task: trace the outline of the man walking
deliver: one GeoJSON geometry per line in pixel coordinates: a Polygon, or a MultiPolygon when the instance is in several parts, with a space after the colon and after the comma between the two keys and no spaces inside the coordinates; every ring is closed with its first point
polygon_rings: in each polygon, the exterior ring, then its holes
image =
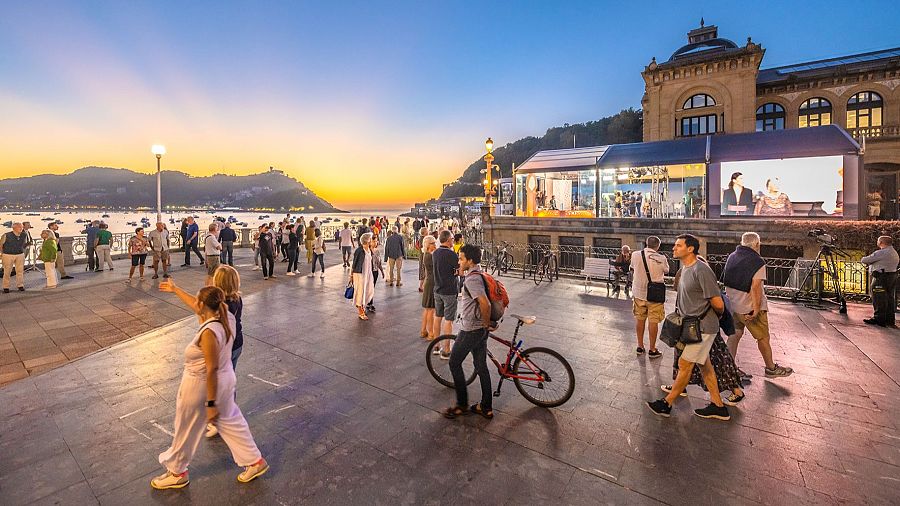
{"type": "Polygon", "coordinates": [[[154,271],[153,279],[159,279],[159,263],[162,263],[163,274],[163,278],[169,278],[168,269],[170,262],[170,258],[169,251],[170,247],[169,242],[169,232],[166,228],[164,222],[157,222],[156,228],[147,235],[151,246],[152,257],[152,267],[154,271]]]}
{"type": "Polygon", "coordinates": [[[402,286],[401,275],[402,264],[405,257],[405,242],[402,235],[400,235],[396,227],[390,231],[385,244],[385,258],[388,264],[388,286],[393,286],[396,278],[397,287],[402,286]]]}
{"type": "Polygon", "coordinates": [[[650,283],[663,283],[665,274],[669,272],[668,258],[658,252],[661,243],[659,238],[655,236],[649,236],[645,242],[645,248],[638,252],[633,252],[631,256],[630,269],[633,273],[632,293],[633,299],[633,311],[637,341],[636,353],[641,356],[644,352],[644,330],[647,325],[649,334],[649,349],[648,356],[653,359],[663,356],[656,346],[659,324],[665,318],[664,303],[665,291],[662,291],[663,301],[648,301],[648,287],[650,283]]]}
{"type": "Polygon", "coordinates": [[[459,270],[467,272],[462,293],[460,317],[460,328],[449,359],[449,368],[453,377],[457,398],[456,405],[445,410],[443,415],[448,418],[454,418],[470,411],[489,419],[493,418],[491,382],[489,370],[487,366],[487,345],[488,333],[492,326],[490,301],[485,290],[485,283],[480,273],[481,249],[469,243],[460,249],[458,264],[459,270]],[[482,394],[480,402],[469,407],[466,378],[462,366],[463,362],[471,352],[474,366],[480,382],[482,394]]]}
{"type": "Polygon", "coordinates": [[[24,284],[25,251],[28,238],[24,231],[23,224],[17,222],[12,224],[12,231],[6,233],[0,236],[0,261],[2,261],[3,273],[2,283],[3,293],[9,293],[11,271],[15,269],[16,273],[16,283],[19,291],[25,291],[24,284]]]}
{"type": "Polygon", "coordinates": [[[696,260],[700,245],[699,240],[691,234],[682,234],[677,237],[673,250],[673,256],[681,261],[681,276],[677,291],[676,306],[684,316],[691,316],[700,318],[701,342],[685,345],[678,364],[678,374],[667,397],[646,403],[651,411],[660,416],[669,417],[673,405],[688,384],[694,365],[698,365],[712,402],[706,407],[693,411],[698,417],[730,420],[730,415],[721,398],[714,369],[709,359],[709,353],[719,329],[719,316],[724,310],[724,304],[715,275],[707,263],[696,260]]]}
{"type": "MultiPolygon", "coordinates": [[[[434,273],[435,316],[432,328],[438,335],[452,334],[452,325],[457,315],[457,302],[459,290],[458,277],[459,258],[452,248],[452,233],[448,230],[442,230],[439,235],[440,246],[432,253],[434,273]]],[[[450,344],[448,339],[443,350],[439,351],[441,359],[450,360],[450,344]]]]}
{"type": "Polygon", "coordinates": [[[222,247],[218,239],[218,229],[217,224],[213,223],[208,226],[208,233],[204,241],[204,250],[206,258],[207,270],[206,285],[211,287],[213,277],[216,270],[220,264],[220,258],[222,247]]]}
{"type": "Polygon", "coordinates": [[[233,266],[233,245],[237,238],[236,233],[232,228],[230,222],[226,222],[223,229],[219,232],[219,239],[222,249],[220,257],[220,263],[230,265],[228,266],[233,266]]]}
{"type": "Polygon", "coordinates": [[[350,261],[352,257],[352,251],[353,245],[352,232],[349,228],[350,224],[344,221],[343,228],[339,233],[339,238],[344,269],[350,267],[350,261]]]}
{"type": "MultiPolygon", "coordinates": [[[[728,337],[727,344],[730,354],[736,359],[739,342],[746,328],[756,340],[759,351],[765,363],[765,376],[770,377],[785,377],[791,375],[793,371],[790,367],[783,367],[774,362],[770,339],[767,311],[767,299],[763,289],[766,276],[765,260],[760,256],[760,236],[753,231],[742,234],[741,244],[727,258],[723,278],[726,289],[726,294],[730,302],[735,328],[735,334],[728,337]]],[[[739,369],[740,376],[747,377],[745,373],[739,369]]]]}
{"type": "Polygon", "coordinates": [[[95,241],[97,237],[97,233],[99,232],[99,221],[93,220],[86,228],[86,252],[88,263],[88,270],[93,273],[99,266],[99,260],[96,253],[95,246],[95,241]]]}
{"type": "Polygon", "coordinates": [[[865,319],[863,323],[885,327],[895,327],[895,322],[897,273],[898,263],[900,263],[900,257],[893,246],[893,242],[890,236],[885,235],[879,237],[877,241],[878,250],[860,260],[868,266],[872,279],[872,299],[874,310],[873,318],[865,319]]]}
{"type": "Polygon", "coordinates": [[[60,235],[58,232],[59,227],[57,222],[54,221],[48,224],[48,228],[52,231],[56,239],[57,249],[57,254],[55,262],[56,268],[59,274],[59,279],[74,279],[73,277],[68,275],[65,268],[65,263],[60,242],[60,235]]]}
{"type": "Polygon", "coordinates": [[[184,244],[185,260],[182,267],[189,267],[191,264],[191,250],[197,255],[200,260],[200,265],[204,265],[204,260],[203,255],[200,251],[198,246],[199,238],[199,227],[195,222],[193,217],[188,217],[186,221],[187,225],[184,236],[184,244]]]}

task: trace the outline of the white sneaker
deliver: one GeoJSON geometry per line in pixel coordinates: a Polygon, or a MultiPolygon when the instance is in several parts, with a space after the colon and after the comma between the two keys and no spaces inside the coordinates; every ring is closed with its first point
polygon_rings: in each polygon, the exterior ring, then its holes
{"type": "Polygon", "coordinates": [[[314,275],[315,274],[311,273],[306,277],[311,278],[315,277],[314,276],[314,275]]]}
{"type": "Polygon", "coordinates": [[[295,276],[295,273],[293,272],[287,272],[286,275],[289,276],[295,276]]]}
{"type": "Polygon", "coordinates": [[[210,438],[214,437],[218,435],[218,431],[217,427],[213,424],[209,423],[207,423],[205,437],[210,438]]]}
{"type": "Polygon", "coordinates": [[[325,276],[323,272],[320,276],[320,279],[324,279],[325,276]]]}
{"type": "Polygon", "coordinates": [[[251,269],[254,271],[262,270],[261,269],[261,267],[259,266],[255,266],[251,269]]]}
{"type": "Polygon", "coordinates": [[[269,466],[264,458],[260,458],[258,462],[250,466],[245,467],[244,471],[238,475],[237,480],[243,483],[249,482],[267,472],[269,468],[269,466]]]}
{"type": "Polygon", "coordinates": [[[180,475],[176,475],[168,471],[165,473],[151,480],[151,486],[155,489],[161,490],[182,488],[189,484],[189,479],[187,471],[180,475]]]}

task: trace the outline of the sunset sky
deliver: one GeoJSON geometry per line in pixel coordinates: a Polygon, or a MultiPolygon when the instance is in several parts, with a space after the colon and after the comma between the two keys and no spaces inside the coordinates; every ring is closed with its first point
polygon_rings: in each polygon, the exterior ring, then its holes
{"type": "Polygon", "coordinates": [[[338,206],[404,206],[439,195],[442,184],[456,179],[467,165],[481,155],[487,135],[501,145],[527,135],[542,135],[548,127],[597,119],[640,104],[643,89],[640,72],[653,55],[662,61],[685,42],[685,33],[698,25],[701,16],[720,27],[720,35],[743,45],[748,35],[767,49],[764,67],[900,46],[900,2],[754,2],[751,10],[743,2],[619,2],[305,1],[264,2],[130,1],[2,2],[0,18],[0,178],[66,172],[88,165],[124,167],[143,172],[156,171],[149,145],[160,142],[169,148],[163,167],[200,175],[220,172],[246,175],[277,166],[338,206]]]}

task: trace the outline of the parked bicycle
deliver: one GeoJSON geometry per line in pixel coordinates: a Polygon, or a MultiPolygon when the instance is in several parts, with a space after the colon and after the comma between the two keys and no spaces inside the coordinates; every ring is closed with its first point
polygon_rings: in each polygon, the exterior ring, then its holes
{"type": "MultiPolygon", "coordinates": [[[[519,393],[531,403],[546,408],[560,406],[570,399],[574,391],[575,381],[573,370],[564,357],[554,350],[544,347],[535,347],[522,350],[523,340],[517,340],[521,326],[533,324],[537,318],[515,315],[509,315],[518,320],[512,340],[505,340],[490,332],[489,338],[507,347],[505,360],[501,363],[488,348],[487,355],[497,368],[500,378],[494,396],[499,398],[503,382],[508,379],[512,379],[519,393]]],[[[436,346],[443,346],[447,340],[455,341],[456,335],[444,335],[432,341],[426,351],[426,363],[429,371],[440,384],[453,388],[454,384],[448,361],[439,358],[432,353],[436,346]]],[[[467,385],[472,383],[476,376],[472,360],[466,360],[463,365],[467,385]]]]}
{"type": "Polygon", "coordinates": [[[546,279],[551,282],[555,279],[559,279],[559,269],[557,256],[550,248],[543,248],[528,251],[525,255],[525,259],[523,265],[523,280],[530,275],[536,285],[540,285],[543,280],[546,279]]]}
{"type": "Polygon", "coordinates": [[[500,246],[495,247],[492,257],[488,263],[489,267],[488,272],[492,275],[499,275],[506,274],[512,266],[514,260],[512,254],[508,252],[509,245],[507,241],[503,241],[500,246]]]}

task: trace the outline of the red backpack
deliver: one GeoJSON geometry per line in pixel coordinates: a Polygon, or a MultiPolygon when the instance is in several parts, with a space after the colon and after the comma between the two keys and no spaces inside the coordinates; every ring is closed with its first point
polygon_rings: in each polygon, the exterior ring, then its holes
{"type": "Polygon", "coordinates": [[[507,291],[503,284],[484,271],[476,271],[469,274],[479,274],[484,284],[485,291],[490,302],[491,308],[491,322],[499,322],[502,318],[510,302],[509,296],[507,291]]]}

